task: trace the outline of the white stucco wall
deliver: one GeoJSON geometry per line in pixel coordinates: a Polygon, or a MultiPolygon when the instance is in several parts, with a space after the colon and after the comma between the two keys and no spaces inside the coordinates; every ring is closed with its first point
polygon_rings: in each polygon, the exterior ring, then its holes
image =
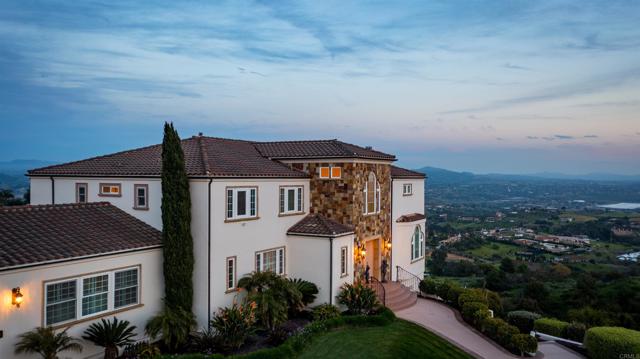
{"type": "MultiPolygon", "coordinates": [[[[4,336],[0,340],[0,358],[12,358],[17,357],[14,353],[14,347],[19,335],[43,324],[44,296],[44,282],[75,276],[133,266],[140,265],[140,301],[142,305],[114,314],[120,319],[129,321],[137,327],[138,339],[143,339],[144,327],[149,319],[161,309],[163,295],[162,256],[160,248],[144,251],[36,267],[19,270],[0,272],[0,330],[4,331],[4,336]],[[11,304],[11,289],[20,286],[24,301],[19,309],[11,304]]],[[[60,358],[81,358],[92,357],[99,358],[103,356],[103,350],[81,339],[84,350],[80,355],[72,352],[63,352],[60,358]]],[[[85,329],[92,323],[100,320],[96,319],[70,325],[68,332],[70,336],[80,338],[85,329]]],[[[20,358],[37,358],[38,356],[21,355],[20,358]]],[[[110,318],[114,315],[106,314],[106,318],[110,318]]]]}
{"type": "Polygon", "coordinates": [[[423,232],[425,232],[425,242],[426,240],[426,234],[425,220],[422,220],[410,223],[396,223],[397,219],[403,215],[418,213],[424,214],[424,179],[393,179],[392,228],[392,279],[396,281],[396,266],[399,266],[408,271],[422,278],[424,271],[424,260],[411,261],[411,239],[415,229],[416,225],[420,225],[423,232]],[[403,195],[403,185],[411,182],[413,191],[412,195],[403,195]]]}
{"type": "Polygon", "coordinates": [[[314,283],[319,287],[319,292],[315,301],[311,306],[327,303],[336,304],[336,297],[339,292],[340,287],[345,283],[353,283],[353,249],[354,235],[348,235],[332,239],[324,237],[295,236],[289,236],[289,243],[288,247],[291,254],[291,258],[289,262],[289,267],[294,277],[299,277],[314,283]],[[343,277],[340,272],[340,249],[345,246],[348,247],[347,275],[343,277]],[[331,270],[331,263],[333,264],[333,272],[331,270]],[[331,272],[334,276],[331,282],[331,272]],[[332,257],[333,262],[331,262],[330,253],[332,257]],[[331,286],[333,289],[330,293],[331,286]]]}
{"type": "MultiPolygon", "coordinates": [[[[95,202],[104,201],[109,202],[128,213],[158,229],[162,229],[161,212],[161,201],[162,195],[160,178],[109,178],[75,177],[54,177],[55,195],[55,204],[76,203],[76,183],[87,183],[88,187],[88,202],[95,202]],[[134,209],[134,185],[141,184],[148,185],[148,210],[144,209],[134,209]],[[99,196],[99,183],[117,183],[121,185],[121,196],[99,196]]],[[[35,177],[31,177],[30,181],[31,189],[31,204],[51,204],[51,181],[49,178],[35,177]]]]}

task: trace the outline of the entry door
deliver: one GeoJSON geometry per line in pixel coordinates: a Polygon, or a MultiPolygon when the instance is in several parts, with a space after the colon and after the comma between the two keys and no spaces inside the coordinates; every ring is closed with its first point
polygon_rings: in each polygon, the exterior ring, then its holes
{"type": "Polygon", "coordinates": [[[372,275],[376,277],[379,280],[381,280],[380,265],[380,248],[379,244],[380,240],[378,239],[374,239],[376,240],[372,240],[373,244],[373,260],[372,275]]]}

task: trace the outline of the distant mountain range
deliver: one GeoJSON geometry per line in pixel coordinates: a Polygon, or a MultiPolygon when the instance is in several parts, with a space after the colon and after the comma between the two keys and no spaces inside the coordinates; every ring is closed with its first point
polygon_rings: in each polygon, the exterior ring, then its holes
{"type": "Polygon", "coordinates": [[[441,183],[460,184],[476,182],[501,180],[508,181],[532,181],[555,180],[576,180],[593,181],[640,182],[640,175],[624,175],[604,173],[593,173],[582,175],[571,175],[559,173],[545,172],[522,175],[512,174],[476,174],[469,172],[460,172],[434,167],[428,166],[415,170],[427,174],[429,183],[436,184],[441,183]]]}
{"type": "Polygon", "coordinates": [[[12,190],[16,195],[20,195],[25,192],[29,185],[28,177],[25,176],[27,170],[47,166],[55,163],[54,162],[37,160],[15,160],[11,161],[0,161],[0,189],[8,188],[12,190]]]}

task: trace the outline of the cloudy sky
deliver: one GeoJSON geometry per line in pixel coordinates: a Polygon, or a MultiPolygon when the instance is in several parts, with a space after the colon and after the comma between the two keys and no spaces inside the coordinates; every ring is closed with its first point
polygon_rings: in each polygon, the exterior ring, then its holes
{"type": "Polygon", "coordinates": [[[401,165],[415,168],[425,165],[480,172],[528,173],[546,171],[573,173],[601,172],[640,173],[640,1],[594,1],[450,1],[348,2],[343,1],[287,2],[282,1],[120,2],[3,0],[0,5],[0,160],[29,159],[68,161],[160,142],[163,121],[174,121],[183,138],[203,131],[206,135],[259,140],[337,138],[397,154],[401,165]]]}

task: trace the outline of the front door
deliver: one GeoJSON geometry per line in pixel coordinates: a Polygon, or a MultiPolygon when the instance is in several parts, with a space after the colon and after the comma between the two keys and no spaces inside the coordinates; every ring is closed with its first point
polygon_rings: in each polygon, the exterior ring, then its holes
{"type": "Polygon", "coordinates": [[[366,241],[365,245],[366,255],[366,262],[370,268],[370,276],[374,277],[380,280],[380,238],[370,240],[366,241]]]}

